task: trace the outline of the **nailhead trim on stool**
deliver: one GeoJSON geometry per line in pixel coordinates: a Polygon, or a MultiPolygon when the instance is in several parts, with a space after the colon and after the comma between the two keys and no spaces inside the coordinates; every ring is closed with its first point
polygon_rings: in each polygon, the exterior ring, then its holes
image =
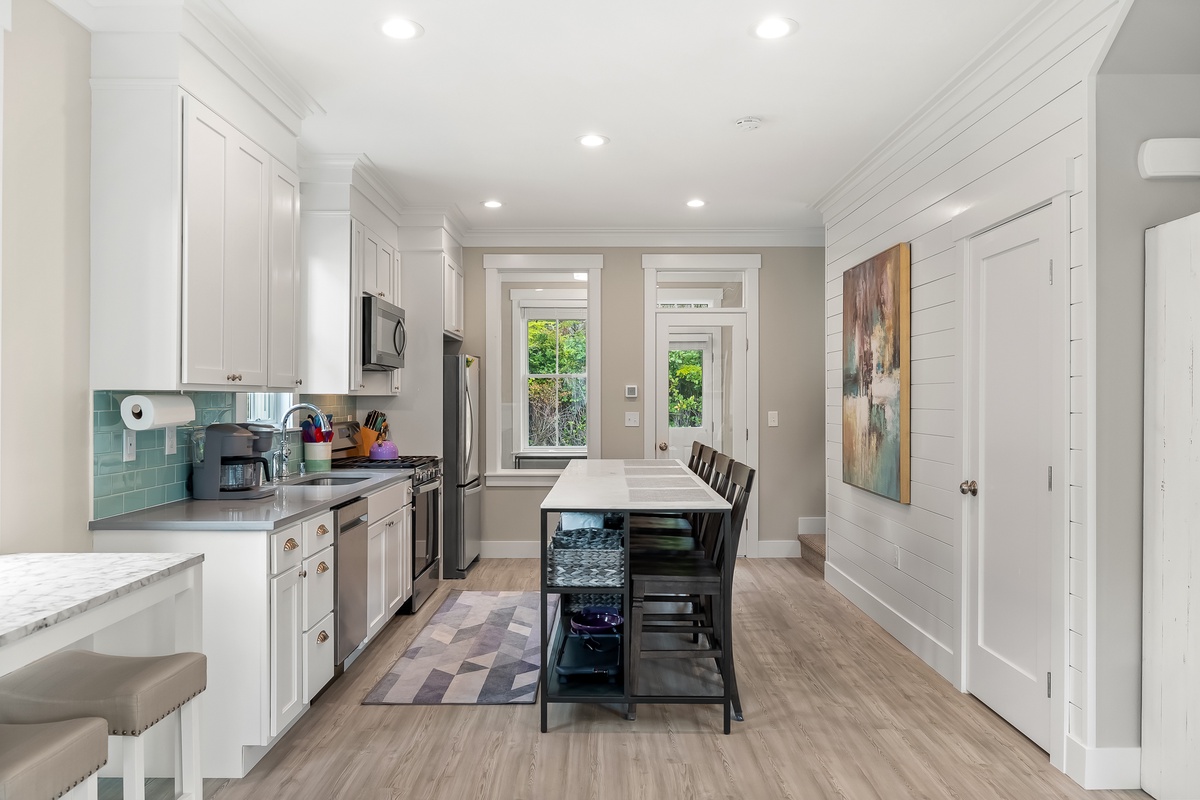
{"type": "Polygon", "coordinates": [[[57,652],[0,678],[0,723],[24,723],[45,722],[85,716],[97,716],[108,720],[110,735],[137,736],[178,709],[206,688],[206,657],[201,653],[185,653],[145,657],[118,656],[75,650],[57,652]]]}
{"type": "Polygon", "coordinates": [[[103,719],[91,717],[39,724],[0,725],[0,800],[37,800],[61,796],[89,778],[107,762],[107,741],[106,724],[103,719]]]}

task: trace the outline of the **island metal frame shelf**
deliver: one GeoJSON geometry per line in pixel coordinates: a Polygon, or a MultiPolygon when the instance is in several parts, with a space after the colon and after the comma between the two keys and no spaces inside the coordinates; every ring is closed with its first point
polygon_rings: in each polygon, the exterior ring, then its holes
{"type": "MultiPolygon", "coordinates": [[[[722,704],[724,732],[728,734],[731,728],[731,683],[723,677],[731,674],[731,648],[723,648],[720,670],[721,694],[635,694],[631,685],[627,641],[631,608],[629,519],[632,513],[662,512],[679,513],[721,513],[721,536],[729,534],[731,506],[678,460],[633,460],[593,459],[570,462],[540,508],[541,569],[540,574],[541,629],[540,730],[547,733],[549,703],[595,703],[627,706],[634,704],[722,704]],[[623,575],[619,585],[606,586],[554,584],[550,575],[549,549],[553,536],[549,523],[550,515],[568,512],[600,515],[618,513],[622,516],[621,540],[623,575]],[[615,683],[601,682],[558,683],[555,672],[566,642],[570,616],[568,597],[581,594],[609,595],[618,600],[625,623],[620,645],[620,672],[615,683]],[[561,596],[554,620],[548,618],[548,595],[555,594],[561,596]]],[[[724,596],[731,596],[733,558],[726,558],[722,574],[724,596]]],[[[722,603],[725,630],[731,630],[731,603],[722,603]]],[[[640,666],[643,672],[653,671],[650,660],[640,666]]]]}

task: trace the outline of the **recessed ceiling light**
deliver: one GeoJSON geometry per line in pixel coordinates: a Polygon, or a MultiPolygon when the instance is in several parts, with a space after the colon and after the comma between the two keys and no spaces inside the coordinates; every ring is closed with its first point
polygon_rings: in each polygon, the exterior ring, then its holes
{"type": "Polygon", "coordinates": [[[698,208],[705,205],[705,201],[697,198],[687,201],[687,206],[694,208],[698,208]]]}
{"type": "Polygon", "coordinates": [[[382,25],[382,30],[384,34],[392,38],[404,40],[417,38],[423,34],[424,30],[422,26],[410,20],[395,18],[387,21],[382,25]]]}
{"type": "Polygon", "coordinates": [[[482,202],[482,205],[488,208],[500,208],[503,204],[497,200],[488,200],[482,202]]]}
{"type": "Polygon", "coordinates": [[[776,39],[785,37],[795,32],[798,28],[798,23],[794,20],[787,18],[777,18],[768,18],[759,23],[754,30],[754,34],[760,38],[767,39],[776,39]]]}
{"type": "Polygon", "coordinates": [[[596,134],[587,134],[578,138],[577,142],[586,147],[598,147],[610,142],[607,137],[596,134]]]}

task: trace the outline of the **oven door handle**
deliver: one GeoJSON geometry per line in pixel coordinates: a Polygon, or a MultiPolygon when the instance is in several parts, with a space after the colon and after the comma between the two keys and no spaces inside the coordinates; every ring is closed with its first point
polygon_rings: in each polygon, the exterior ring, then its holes
{"type": "Polygon", "coordinates": [[[441,488],[442,484],[441,478],[436,480],[424,483],[412,487],[412,492],[414,496],[427,493],[441,488]]]}

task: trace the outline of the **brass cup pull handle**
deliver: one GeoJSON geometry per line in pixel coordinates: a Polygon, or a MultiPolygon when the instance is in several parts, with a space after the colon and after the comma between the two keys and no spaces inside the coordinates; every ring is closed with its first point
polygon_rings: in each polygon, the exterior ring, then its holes
{"type": "Polygon", "coordinates": [[[294,538],[288,538],[283,546],[284,551],[287,552],[293,551],[299,547],[298,541],[294,538]]]}
{"type": "Polygon", "coordinates": [[[978,485],[976,481],[972,480],[970,481],[963,481],[960,485],[960,493],[964,495],[970,494],[972,496],[977,496],[978,492],[978,485]]]}
{"type": "Polygon", "coordinates": [[[329,528],[324,524],[320,524],[317,529],[317,535],[321,536],[325,535],[329,533],[329,528]]]}
{"type": "Polygon", "coordinates": [[[657,445],[659,450],[664,452],[668,450],[668,444],[665,442],[661,442],[657,445]]]}
{"type": "Polygon", "coordinates": [[[317,565],[316,571],[318,574],[322,574],[328,571],[329,567],[326,562],[322,561],[317,565]]]}
{"type": "Polygon", "coordinates": [[[316,641],[318,644],[322,644],[329,640],[329,636],[326,631],[322,630],[317,636],[316,641]]]}

